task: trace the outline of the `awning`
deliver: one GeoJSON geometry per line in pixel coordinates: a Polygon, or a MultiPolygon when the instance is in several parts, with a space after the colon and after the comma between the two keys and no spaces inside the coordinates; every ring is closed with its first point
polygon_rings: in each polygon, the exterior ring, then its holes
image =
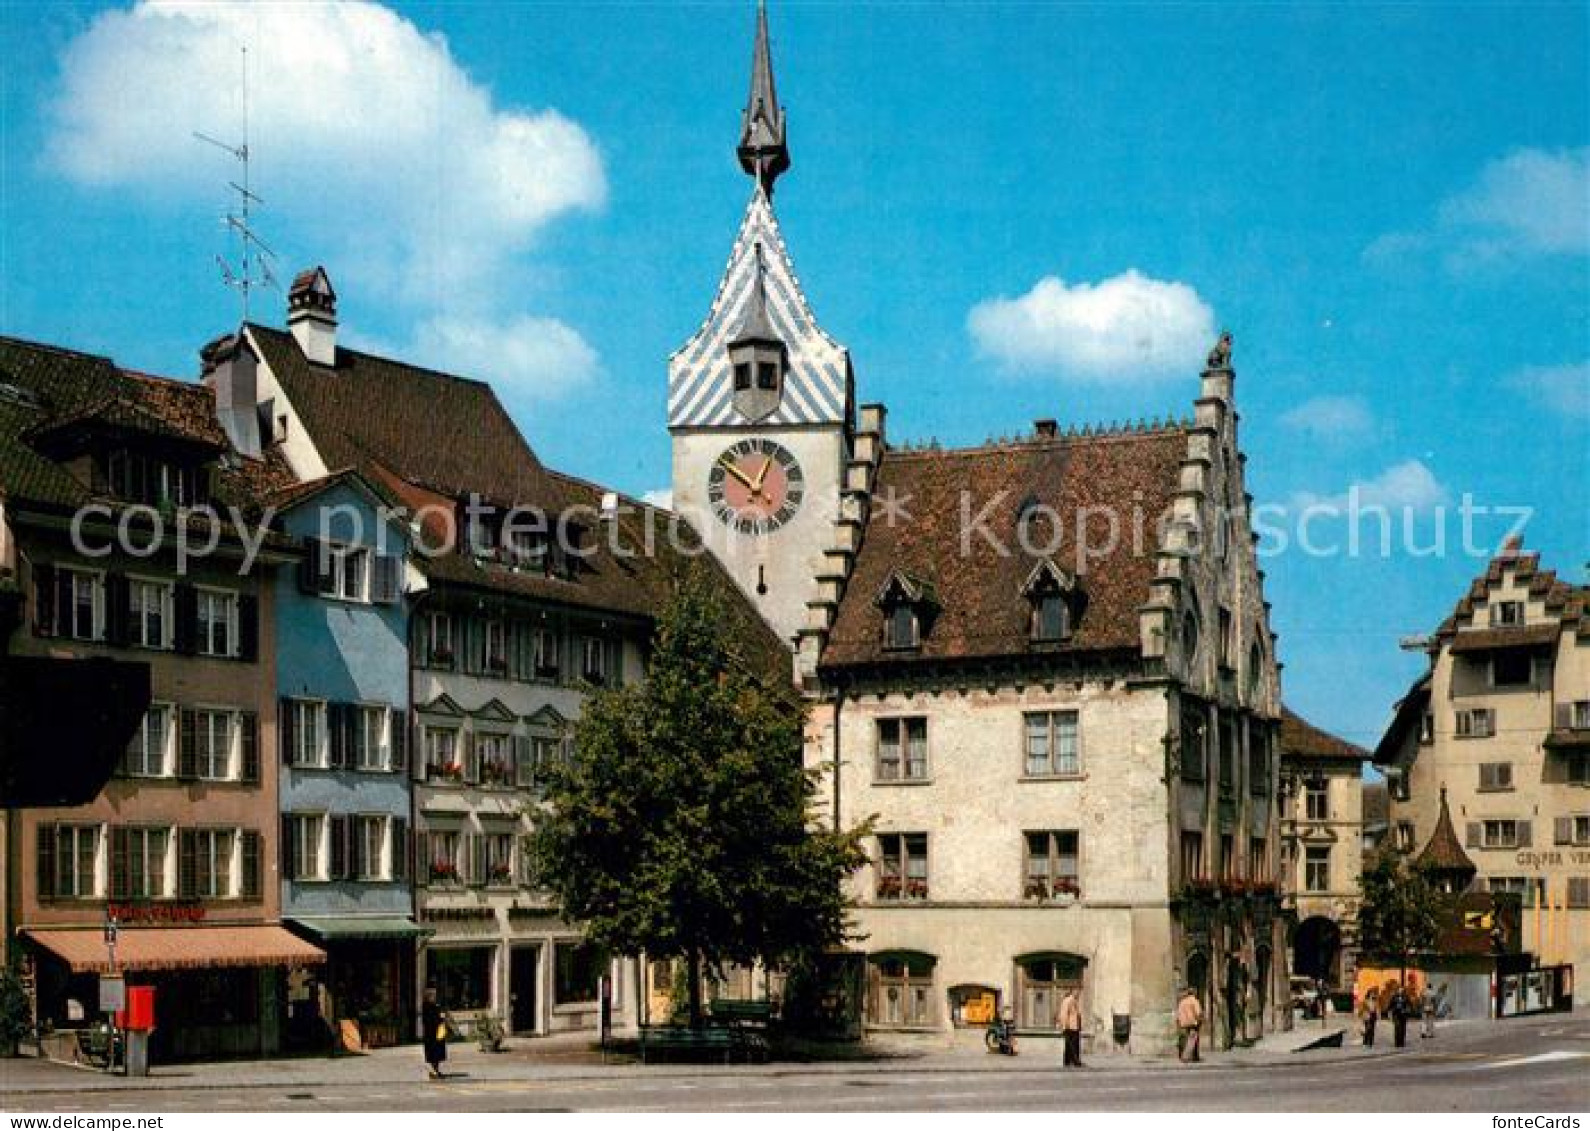
{"type": "Polygon", "coordinates": [[[1461,653],[1497,650],[1511,648],[1537,648],[1555,645],[1562,629],[1555,623],[1461,631],[1455,635],[1450,646],[1451,653],[1461,653]]]}
{"type": "MultiPolygon", "coordinates": [[[[326,962],[325,952],[279,926],[229,926],[223,927],[121,928],[117,935],[116,964],[120,971],[141,971],[225,967],[297,966],[326,962]]],[[[102,929],[84,930],[26,930],[25,935],[66,962],[74,973],[108,973],[110,965],[102,929]]]]}
{"type": "Polygon", "coordinates": [[[338,918],[295,918],[291,921],[294,926],[324,943],[354,940],[411,939],[428,936],[434,933],[433,929],[420,925],[409,919],[398,917],[342,917],[338,918]]]}

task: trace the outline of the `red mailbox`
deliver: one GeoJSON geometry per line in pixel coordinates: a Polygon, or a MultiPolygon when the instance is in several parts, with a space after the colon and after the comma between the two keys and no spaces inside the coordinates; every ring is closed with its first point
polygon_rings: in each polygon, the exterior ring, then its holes
{"type": "Polygon", "coordinates": [[[126,1031],[136,1031],[147,1032],[155,1029],[155,986],[129,986],[126,991],[127,1008],[118,1012],[117,1021],[118,1027],[126,1031]]]}

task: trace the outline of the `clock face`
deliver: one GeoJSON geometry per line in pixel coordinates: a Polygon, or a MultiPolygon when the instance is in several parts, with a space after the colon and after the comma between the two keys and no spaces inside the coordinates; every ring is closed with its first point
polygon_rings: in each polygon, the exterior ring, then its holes
{"type": "Polygon", "coordinates": [[[803,474],[797,460],[787,449],[769,440],[753,438],[732,445],[714,462],[708,477],[708,496],[714,512],[723,523],[743,533],[761,535],[777,530],[796,514],[804,493],[803,474]]]}

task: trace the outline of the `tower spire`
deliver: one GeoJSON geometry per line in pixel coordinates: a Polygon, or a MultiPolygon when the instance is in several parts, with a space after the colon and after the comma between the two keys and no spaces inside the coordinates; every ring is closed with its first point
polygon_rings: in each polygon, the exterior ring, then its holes
{"type": "Polygon", "coordinates": [[[758,0],[757,19],[749,96],[742,118],[742,126],[737,153],[742,168],[756,179],[766,193],[771,196],[775,179],[791,165],[786,139],[785,114],[778,101],[770,53],[765,0],[758,0]]]}

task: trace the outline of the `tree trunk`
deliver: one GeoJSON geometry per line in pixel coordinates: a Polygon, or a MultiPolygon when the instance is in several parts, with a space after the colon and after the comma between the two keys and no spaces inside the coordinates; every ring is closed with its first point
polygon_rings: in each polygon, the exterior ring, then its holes
{"type": "Polygon", "coordinates": [[[687,960],[689,1015],[690,1029],[698,1029],[702,1027],[703,1017],[701,987],[701,956],[697,949],[693,948],[688,951],[687,960]]]}

